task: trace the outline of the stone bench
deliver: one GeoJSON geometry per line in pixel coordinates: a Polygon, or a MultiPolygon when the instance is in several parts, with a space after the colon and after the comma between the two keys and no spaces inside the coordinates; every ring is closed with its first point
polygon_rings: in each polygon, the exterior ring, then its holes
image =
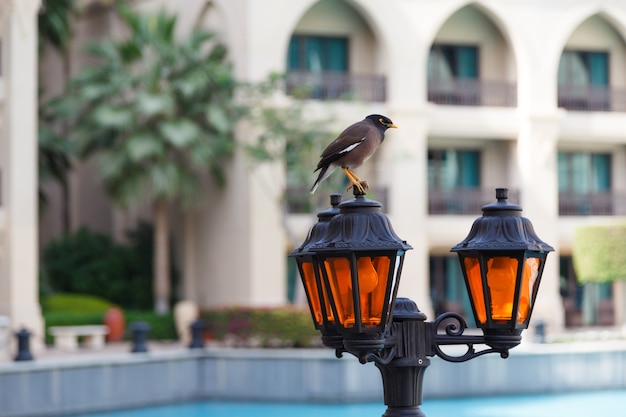
{"type": "Polygon", "coordinates": [[[63,350],[76,350],[78,347],[78,338],[82,337],[83,341],[82,346],[93,349],[99,349],[104,347],[106,334],[109,332],[107,325],[80,325],[78,326],[53,326],[49,328],[49,333],[54,337],[54,347],[63,350]]]}

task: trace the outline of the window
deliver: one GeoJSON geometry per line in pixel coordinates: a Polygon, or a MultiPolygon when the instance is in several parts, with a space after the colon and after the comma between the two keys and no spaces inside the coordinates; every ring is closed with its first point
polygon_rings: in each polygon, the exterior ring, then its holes
{"type": "Polygon", "coordinates": [[[309,72],[318,72],[325,71],[348,72],[348,39],[343,37],[308,36],[304,35],[294,35],[291,39],[288,52],[288,70],[303,70],[309,72]]]}
{"type": "Polygon", "coordinates": [[[559,264],[560,276],[560,291],[564,306],[565,320],[566,327],[579,327],[585,325],[614,325],[614,304],[611,283],[592,283],[580,284],[577,280],[571,256],[561,256],[559,264]]]}
{"type": "Polygon", "coordinates": [[[475,150],[460,150],[450,149],[438,150],[430,149],[428,152],[428,183],[430,189],[442,189],[447,190],[461,188],[478,188],[480,185],[480,152],[475,150]]]}
{"type": "Polygon", "coordinates": [[[478,77],[479,72],[478,63],[478,48],[474,46],[442,45],[437,44],[432,46],[429,56],[428,65],[428,100],[438,104],[463,105],[481,105],[481,87],[478,77]]]}
{"type": "Polygon", "coordinates": [[[559,212],[562,215],[609,215],[614,214],[614,207],[611,191],[611,155],[603,153],[571,152],[559,152],[558,157],[559,212]]]}
{"type": "Polygon", "coordinates": [[[608,65],[609,57],[608,53],[604,52],[570,51],[564,51],[561,56],[558,74],[558,82],[559,86],[604,86],[608,85],[609,79],[609,74],[608,65]]]}
{"type": "Polygon", "coordinates": [[[452,45],[434,44],[430,51],[428,63],[428,78],[431,79],[447,80],[452,78],[467,79],[474,79],[478,78],[478,48],[474,46],[464,46],[452,45]]]}
{"type": "Polygon", "coordinates": [[[468,323],[473,323],[473,316],[469,299],[459,261],[457,256],[431,256],[429,261],[430,277],[430,287],[431,301],[436,315],[449,311],[458,313],[465,317],[468,323]]]}
{"type": "Polygon", "coordinates": [[[559,152],[558,157],[558,172],[559,192],[589,193],[607,191],[611,189],[611,155],[603,153],[569,152],[559,152]]]}
{"type": "Polygon", "coordinates": [[[436,149],[428,149],[428,209],[430,214],[473,214],[480,211],[480,207],[485,204],[481,195],[480,182],[480,152],[476,150],[436,149]]]}
{"type": "Polygon", "coordinates": [[[558,84],[559,88],[558,99],[558,106],[571,110],[605,111],[610,109],[609,70],[609,55],[605,52],[575,51],[564,51],[560,59],[558,74],[558,84]]]}

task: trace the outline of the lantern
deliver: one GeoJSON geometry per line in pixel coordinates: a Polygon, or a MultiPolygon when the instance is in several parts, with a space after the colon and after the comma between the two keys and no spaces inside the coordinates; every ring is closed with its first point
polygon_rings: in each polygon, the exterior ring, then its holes
{"type": "Polygon", "coordinates": [[[326,236],[330,220],[339,213],[340,194],[334,194],[330,195],[331,208],[318,212],[318,222],[311,229],[307,237],[300,247],[291,252],[289,256],[295,258],[315,327],[322,333],[322,341],[325,346],[335,349],[343,349],[343,337],[337,332],[333,313],[326,288],[322,281],[322,276],[315,253],[310,251],[311,245],[318,242],[326,236]]]}
{"type": "Polygon", "coordinates": [[[517,345],[521,340],[521,331],[528,327],[541,279],[547,255],[553,248],[541,240],[535,233],[531,221],[521,216],[521,207],[507,202],[507,188],[497,188],[496,193],[497,202],[483,207],[483,216],[475,220],[468,237],[450,250],[458,254],[477,326],[483,329],[488,345],[506,348],[517,345]]]}
{"type": "Polygon", "coordinates": [[[399,283],[405,251],[412,248],[395,234],[387,217],[381,213],[381,204],[367,198],[355,191],[355,198],[339,204],[340,213],[330,219],[325,237],[308,246],[308,251],[313,252],[321,275],[322,284],[321,291],[328,299],[337,330],[343,337],[345,349],[359,356],[382,349],[399,283]]]}

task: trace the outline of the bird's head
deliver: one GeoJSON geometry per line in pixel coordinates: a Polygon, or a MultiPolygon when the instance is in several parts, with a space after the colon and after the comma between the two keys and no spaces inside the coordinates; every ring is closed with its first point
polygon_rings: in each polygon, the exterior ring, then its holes
{"type": "Polygon", "coordinates": [[[382,115],[374,114],[366,117],[367,120],[369,120],[376,126],[383,131],[384,131],[389,128],[397,128],[397,126],[387,117],[382,115]]]}

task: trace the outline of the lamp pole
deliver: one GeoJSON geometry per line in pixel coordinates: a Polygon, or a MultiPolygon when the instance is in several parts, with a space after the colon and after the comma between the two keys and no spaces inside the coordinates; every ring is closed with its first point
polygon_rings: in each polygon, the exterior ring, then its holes
{"type": "Polygon", "coordinates": [[[468,236],[450,251],[458,253],[475,320],[483,335],[466,335],[467,323],[461,315],[448,311],[430,322],[411,299],[396,297],[405,252],[412,247],[396,235],[387,217],[381,213],[381,204],[367,198],[355,188],[354,199],[339,204],[337,195],[331,197],[332,208],[318,214],[319,221],[313,227],[304,243],[290,254],[297,262],[315,326],[322,334],[322,342],[328,347],[335,349],[337,358],[347,352],[357,357],[361,363],[373,362],[381,372],[386,410],[382,417],[425,417],[421,410],[423,378],[431,357],[436,356],[450,362],[464,362],[488,353],[496,353],[507,359],[510,349],[520,344],[522,330],[528,327],[547,255],[553,249],[536,235],[529,220],[521,216],[521,207],[507,202],[507,189],[496,189],[497,202],[483,207],[483,216],[475,220],[468,236]],[[466,347],[460,354],[445,353],[442,346],[461,345],[466,347]]]}

